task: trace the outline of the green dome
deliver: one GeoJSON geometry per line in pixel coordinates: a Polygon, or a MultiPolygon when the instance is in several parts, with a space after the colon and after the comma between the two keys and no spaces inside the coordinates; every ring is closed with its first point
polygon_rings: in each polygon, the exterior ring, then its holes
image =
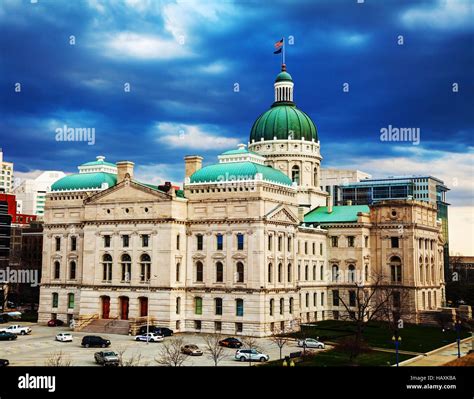
{"type": "Polygon", "coordinates": [[[190,183],[197,183],[220,182],[238,180],[253,180],[256,174],[260,173],[265,181],[291,186],[292,182],[290,178],[278,170],[272,168],[267,166],[248,161],[243,162],[236,162],[222,163],[210,165],[203,168],[194,173],[190,178],[190,183]]]}
{"type": "Polygon", "coordinates": [[[72,174],[64,177],[60,179],[53,184],[51,188],[52,191],[69,191],[78,190],[97,189],[101,188],[103,183],[107,183],[109,188],[115,185],[117,181],[116,175],[108,173],[102,172],[98,172],[96,173],[86,173],[72,174]]]}
{"type": "Polygon", "coordinates": [[[287,140],[292,131],[294,140],[299,140],[303,138],[308,141],[318,141],[317,129],[310,117],[302,111],[298,109],[294,103],[290,102],[277,102],[267,111],[262,114],[255,122],[252,127],[250,137],[250,141],[260,142],[263,137],[263,140],[273,140],[275,136],[278,140],[287,140]]]}
{"type": "Polygon", "coordinates": [[[291,76],[288,72],[284,71],[281,71],[277,76],[275,80],[275,82],[284,81],[293,81],[291,76]]]}

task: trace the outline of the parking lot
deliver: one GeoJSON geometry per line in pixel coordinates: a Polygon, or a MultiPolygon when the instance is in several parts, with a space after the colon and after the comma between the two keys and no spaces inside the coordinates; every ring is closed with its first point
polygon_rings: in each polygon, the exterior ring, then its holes
{"type": "MultiPolygon", "coordinates": [[[[159,354],[160,343],[135,342],[133,336],[109,334],[94,334],[83,332],[72,332],[74,338],[73,342],[61,342],[55,341],[56,334],[60,332],[71,332],[68,327],[49,327],[28,323],[20,323],[24,326],[31,326],[32,334],[24,336],[19,336],[15,341],[0,341],[0,358],[4,358],[10,361],[11,366],[44,366],[53,354],[62,352],[64,360],[70,361],[70,366],[95,366],[94,353],[103,349],[97,348],[84,348],[80,345],[82,337],[86,335],[98,335],[111,341],[111,345],[108,349],[117,352],[123,352],[124,362],[132,358],[140,357],[139,366],[159,366],[155,359],[159,354]]],[[[203,339],[199,334],[184,333],[165,338],[165,342],[179,337],[184,339],[184,344],[196,344],[204,352],[203,356],[195,357],[188,357],[182,365],[189,366],[214,366],[213,360],[209,357],[203,339]]],[[[268,338],[258,338],[257,345],[260,350],[270,356],[270,360],[279,360],[279,347],[268,338]]],[[[248,363],[234,360],[235,349],[225,348],[225,357],[219,362],[219,366],[248,366],[248,363]]],[[[297,347],[296,341],[289,341],[282,350],[283,356],[302,349],[297,347]]]]}

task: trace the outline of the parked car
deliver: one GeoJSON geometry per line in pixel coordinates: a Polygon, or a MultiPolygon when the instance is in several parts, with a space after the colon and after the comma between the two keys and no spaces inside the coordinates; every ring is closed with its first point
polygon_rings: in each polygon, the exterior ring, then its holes
{"type": "Polygon", "coordinates": [[[136,336],[135,340],[137,341],[152,342],[162,342],[164,339],[165,338],[161,335],[160,335],[153,333],[147,333],[149,334],[145,334],[136,336]]]}
{"type": "Polygon", "coordinates": [[[229,337],[219,341],[219,345],[224,347],[233,348],[239,348],[243,345],[241,341],[240,342],[237,338],[229,337]]]}
{"type": "Polygon", "coordinates": [[[269,356],[255,349],[240,349],[236,351],[235,356],[235,360],[244,361],[251,361],[249,360],[264,362],[269,360],[269,356]]]}
{"type": "Polygon", "coordinates": [[[201,356],[203,355],[203,351],[199,349],[200,348],[196,345],[192,344],[188,344],[181,347],[181,352],[190,356],[201,356]]]}
{"type": "MultiPolygon", "coordinates": [[[[154,333],[158,335],[160,335],[164,337],[171,336],[173,335],[173,330],[170,329],[165,327],[151,326],[148,327],[148,332],[150,333],[154,333]]],[[[138,332],[138,335],[143,335],[147,333],[147,326],[141,326],[138,332]]]]}
{"type": "Polygon", "coordinates": [[[299,339],[297,344],[299,347],[308,348],[312,348],[323,349],[325,348],[325,344],[321,342],[316,339],[310,338],[306,338],[306,339],[300,340],[299,339]]]}
{"type": "Polygon", "coordinates": [[[13,340],[17,339],[17,335],[9,332],[0,332],[0,341],[13,340]]]}
{"type": "Polygon", "coordinates": [[[118,366],[119,364],[119,359],[118,355],[114,352],[110,351],[104,352],[106,351],[102,351],[100,352],[96,352],[94,356],[96,363],[97,363],[104,366],[118,366]]]}
{"type": "Polygon", "coordinates": [[[0,367],[5,367],[9,365],[9,360],[5,359],[0,359],[0,367]]]}
{"type": "Polygon", "coordinates": [[[50,327],[63,326],[64,324],[65,323],[61,320],[57,319],[50,319],[52,320],[48,321],[47,325],[50,327]]]}
{"type": "Polygon", "coordinates": [[[62,342],[72,342],[73,340],[73,338],[72,334],[67,332],[63,332],[56,335],[56,340],[62,342]]]}
{"type": "Polygon", "coordinates": [[[100,347],[104,348],[110,346],[111,343],[110,340],[105,339],[99,336],[84,336],[82,339],[81,345],[86,348],[91,347],[100,347]]]}
{"type": "Polygon", "coordinates": [[[30,334],[32,331],[30,327],[23,327],[19,325],[12,325],[8,327],[0,329],[0,332],[8,332],[19,335],[23,335],[30,334]]]}
{"type": "Polygon", "coordinates": [[[10,317],[6,314],[5,313],[0,315],[0,324],[6,323],[10,321],[10,317]]]}

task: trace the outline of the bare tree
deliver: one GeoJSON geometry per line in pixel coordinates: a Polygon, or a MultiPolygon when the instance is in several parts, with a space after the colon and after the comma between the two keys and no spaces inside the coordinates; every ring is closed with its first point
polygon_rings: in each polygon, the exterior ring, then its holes
{"type": "Polygon", "coordinates": [[[279,358],[281,361],[282,357],[282,351],[285,345],[287,345],[291,338],[286,334],[284,330],[274,329],[271,334],[269,338],[274,344],[278,346],[279,350],[279,358]]]}
{"type": "Polygon", "coordinates": [[[355,330],[354,335],[350,340],[353,342],[346,342],[345,346],[349,353],[351,362],[356,358],[363,348],[363,333],[368,323],[374,320],[383,320],[390,315],[391,321],[395,320],[396,316],[391,310],[396,310],[401,311],[399,304],[401,301],[401,287],[389,284],[383,275],[373,275],[369,283],[365,284],[361,281],[349,283],[334,287],[333,294],[337,296],[337,301],[343,306],[345,311],[340,314],[340,319],[354,322],[355,330]]]}
{"type": "MultiPolygon", "coordinates": [[[[242,338],[242,342],[244,347],[249,350],[256,350],[260,351],[260,347],[259,347],[257,338],[251,336],[247,336],[242,338]]],[[[252,359],[250,355],[249,356],[249,366],[253,365],[252,364],[252,359]]]]}
{"type": "Polygon", "coordinates": [[[157,356],[155,360],[158,364],[171,367],[178,367],[182,365],[189,355],[182,353],[181,349],[184,343],[183,338],[175,338],[166,341],[160,344],[160,349],[157,356]]]}
{"type": "Polygon", "coordinates": [[[50,355],[45,362],[45,366],[52,367],[66,367],[71,366],[71,362],[70,358],[66,357],[65,356],[62,351],[61,351],[50,354],[50,355]]]}
{"type": "Polygon", "coordinates": [[[213,360],[215,366],[218,366],[218,363],[226,356],[224,347],[218,343],[222,340],[222,336],[218,334],[205,334],[203,338],[206,348],[208,351],[208,357],[213,360]]]}
{"type": "Polygon", "coordinates": [[[135,353],[130,356],[131,357],[125,358],[124,355],[128,348],[126,347],[118,347],[118,349],[116,349],[116,353],[119,360],[118,364],[120,368],[121,367],[130,367],[147,366],[149,362],[142,362],[142,355],[139,353],[135,353]]]}

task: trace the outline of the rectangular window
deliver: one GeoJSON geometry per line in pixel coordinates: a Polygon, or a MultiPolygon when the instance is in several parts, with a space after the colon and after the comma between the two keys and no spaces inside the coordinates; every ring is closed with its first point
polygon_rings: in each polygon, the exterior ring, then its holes
{"type": "Polygon", "coordinates": [[[323,245],[324,244],[320,243],[320,254],[322,257],[323,253],[323,245]]]}
{"type": "Polygon", "coordinates": [[[278,236],[278,251],[281,251],[282,249],[282,237],[280,236],[278,236]]]}
{"type": "Polygon", "coordinates": [[[334,247],[338,247],[338,237],[336,236],[332,236],[331,239],[331,246],[334,247]]]}
{"type": "Polygon", "coordinates": [[[401,292],[394,292],[393,295],[393,305],[395,308],[399,308],[401,304],[400,293],[401,292]]]}
{"type": "Polygon", "coordinates": [[[236,333],[242,333],[243,331],[243,323],[235,323],[235,327],[236,333]]]}
{"type": "Polygon", "coordinates": [[[104,247],[108,248],[109,247],[111,246],[111,236],[109,235],[104,235],[104,247]]]}
{"type": "Polygon", "coordinates": [[[196,320],[195,322],[194,320],[194,326],[195,330],[201,330],[201,322],[200,320],[196,320]]]}
{"type": "Polygon", "coordinates": [[[195,300],[195,314],[198,315],[202,315],[202,298],[200,297],[196,297],[195,300]]]}
{"type": "Polygon", "coordinates": [[[353,307],[356,306],[356,292],[352,290],[350,290],[349,293],[349,306],[353,307]]]}
{"type": "Polygon", "coordinates": [[[179,250],[180,248],[180,237],[179,233],[176,237],[176,249],[179,250]]]}
{"type": "Polygon", "coordinates": [[[355,237],[353,236],[349,236],[347,237],[348,243],[348,247],[354,247],[355,245],[355,237]]]}
{"type": "Polygon", "coordinates": [[[292,249],[291,245],[292,243],[291,237],[289,236],[288,235],[287,244],[287,250],[289,253],[292,249]]]}
{"type": "Polygon", "coordinates": [[[216,242],[217,250],[221,251],[222,249],[223,251],[223,236],[222,234],[218,234],[216,237],[216,242]]]}
{"type": "Polygon", "coordinates": [[[308,242],[305,241],[304,246],[304,253],[307,254],[308,254],[308,242]]]}
{"type": "Polygon", "coordinates": [[[368,248],[369,241],[369,237],[367,236],[365,236],[364,239],[364,244],[365,248],[368,248]]]}
{"type": "Polygon", "coordinates": [[[242,233],[238,233],[240,234],[237,234],[237,249],[240,250],[244,250],[244,235],[242,233]]]}
{"type": "Polygon", "coordinates": [[[333,306],[339,306],[339,292],[338,290],[334,290],[332,291],[333,297],[333,306]]]}
{"type": "Polygon", "coordinates": [[[149,245],[149,235],[142,235],[142,247],[148,247],[149,245]]]}
{"type": "Polygon", "coordinates": [[[74,294],[68,294],[68,309],[74,309],[74,294]]]}
{"type": "Polygon", "coordinates": [[[72,251],[76,251],[77,247],[77,239],[74,235],[72,238],[71,236],[71,249],[72,251]]]}
{"type": "Polygon", "coordinates": [[[315,255],[316,253],[316,244],[314,241],[312,244],[312,254],[315,255]]]}
{"type": "Polygon", "coordinates": [[[203,250],[203,235],[199,234],[196,236],[197,242],[197,250],[203,250]]]}
{"type": "Polygon", "coordinates": [[[243,316],[244,314],[244,301],[241,299],[237,299],[236,302],[236,316],[243,316]]]}
{"type": "Polygon", "coordinates": [[[216,298],[215,301],[215,315],[222,315],[222,310],[223,306],[222,303],[222,299],[220,298],[216,298]]]}
{"type": "Polygon", "coordinates": [[[61,249],[61,238],[59,237],[55,237],[55,245],[56,251],[60,251],[61,249]]]}
{"type": "Polygon", "coordinates": [[[222,329],[222,323],[223,322],[217,321],[213,324],[215,324],[215,330],[216,332],[220,332],[222,329]]]}
{"type": "Polygon", "coordinates": [[[129,247],[129,235],[123,235],[122,237],[123,247],[125,248],[129,247]]]}
{"type": "Polygon", "coordinates": [[[272,249],[272,244],[273,236],[269,234],[268,237],[268,250],[271,251],[272,249]]]}
{"type": "Polygon", "coordinates": [[[57,308],[58,306],[58,295],[57,293],[53,293],[52,296],[52,306],[53,308],[57,308]]]}
{"type": "Polygon", "coordinates": [[[391,248],[399,248],[399,238],[397,237],[391,237],[391,248]]]}

